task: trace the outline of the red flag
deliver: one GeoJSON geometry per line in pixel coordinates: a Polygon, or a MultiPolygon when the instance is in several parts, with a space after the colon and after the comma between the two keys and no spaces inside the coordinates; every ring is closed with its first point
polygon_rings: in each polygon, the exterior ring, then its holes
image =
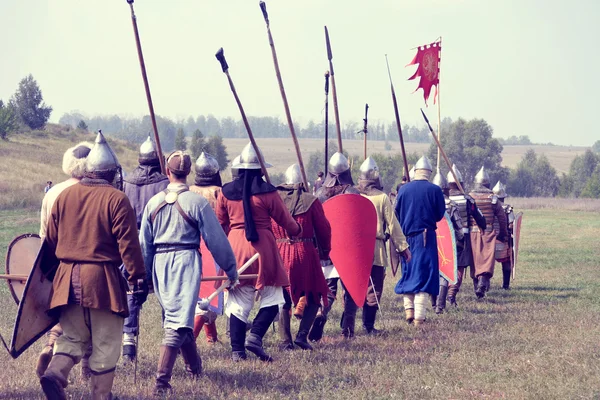
{"type": "Polygon", "coordinates": [[[426,106],[431,90],[432,86],[436,86],[436,92],[434,96],[434,103],[435,105],[437,94],[437,87],[439,84],[439,80],[441,52],[441,42],[435,42],[427,45],[419,47],[417,53],[412,61],[408,65],[419,65],[415,73],[408,79],[411,80],[421,77],[418,87],[415,92],[422,87],[426,106]]]}

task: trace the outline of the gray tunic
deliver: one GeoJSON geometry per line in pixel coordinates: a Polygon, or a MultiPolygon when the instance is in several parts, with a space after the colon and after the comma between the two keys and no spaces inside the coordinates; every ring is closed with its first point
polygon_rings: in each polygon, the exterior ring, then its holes
{"type": "MultiPolygon", "coordinates": [[[[152,214],[165,199],[165,192],[160,192],[149,201],[144,211],[141,227],[140,238],[147,274],[152,277],[155,293],[164,311],[163,327],[172,329],[193,328],[195,308],[197,302],[202,271],[201,255],[198,250],[201,236],[216,262],[231,279],[236,277],[236,260],[230,245],[224,232],[207,200],[195,193],[188,191],[180,194],[177,201],[188,216],[198,223],[196,228],[190,225],[181,215],[174,205],[166,205],[157,215],[154,223],[150,222],[152,214]],[[194,245],[192,249],[182,249],[156,254],[157,245],[171,245],[177,246],[186,245],[194,245]]],[[[187,187],[183,184],[171,184],[166,189],[170,191],[177,191],[187,187]]]]}

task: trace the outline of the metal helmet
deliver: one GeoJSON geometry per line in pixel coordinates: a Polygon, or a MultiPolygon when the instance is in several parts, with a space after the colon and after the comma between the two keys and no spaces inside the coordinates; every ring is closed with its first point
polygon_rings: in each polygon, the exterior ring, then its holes
{"type": "Polygon", "coordinates": [[[415,167],[413,166],[409,171],[409,178],[411,181],[414,180],[415,174],[415,167]]]}
{"type": "Polygon", "coordinates": [[[116,155],[110,147],[101,131],[99,129],[95,144],[89,153],[86,159],[86,172],[93,173],[97,173],[115,171],[119,170],[121,166],[116,155]]]}
{"type": "Polygon", "coordinates": [[[484,166],[482,166],[478,173],[477,173],[475,177],[474,182],[476,184],[487,186],[491,185],[490,184],[490,178],[484,166]]]}
{"type": "Polygon", "coordinates": [[[220,169],[217,160],[209,154],[202,152],[198,158],[195,163],[195,171],[196,175],[201,176],[211,176],[219,172],[220,169]]]}
{"type": "Polygon", "coordinates": [[[329,161],[328,169],[332,174],[338,175],[350,169],[349,163],[347,158],[340,152],[335,152],[332,156],[329,161]]]}
{"type": "Polygon", "coordinates": [[[147,139],[143,142],[139,149],[139,161],[159,161],[157,150],[155,145],[150,135],[149,135],[147,139]]]}
{"type": "Polygon", "coordinates": [[[361,165],[359,170],[360,172],[360,179],[371,180],[378,179],[380,176],[379,169],[374,159],[368,156],[361,165]]]}
{"type": "Polygon", "coordinates": [[[300,166],[297,164],[291,164],[293,165],[289,166],[285,172],[285,184],[294,185],[298,184],[303,182],[300,166]]]}
{"type": "MultiPolygon", "coordinates": [[[[452,167],[454,174],[459,181],[459,183],[462,183],[463,182],[463,178],[461,173],[455,163],[454,165],[453,163],[452,167]]],[[[447,175],[447,179],[448,183],[457,183],[454,178],[453,174],[449,171],[447,175]]]]}
{"type": "Polygon", "coordinates": [[[233,159],[231,168],[234,169],[238,169],[239,167],[240,162],[241,159],[240,154],[233,159]]]}
{"type": "MultiPolygon", "coordinates": [[[[240,169],[261,169],[261,167],[258,156],[254,148],[251,143],[248,143],[241,152],[240,157],[240,162],[237,168],[240,169]]],[[[268,168],[272,167],[272,164],[265,162],[265,167],[268,168]]],[[[262,153],[259,148],[260,155],[262,155],[262,153]]]]}
{"type": "Polygon", "coordinates": [[[447,189],[448,187],[448,183],[446,179],[439,169],[438,168],[437,172],[432,181],[432,183],[438,186],[443,190],[447,189]]]}
{"type": "Polygon", "coordinates": [[[499,198],[503,199],[507,197],[506,188],[504,184],[499,181],[497,183],[492,190],[495,195],[499,198]]]}
{"type": "Polygon", "coordinates": [[[433,171],[433,169],[430,162],[428,158],[424,154],[417,162],[414,167],[415,170],[423,169],[426,170],[433,171]]]}
{"type": "Polygon", "coordinates": [[[86,163],[86,158],[89,154],[93,146],[91,143],[86,142],[82,142],[77,145],[68,149],[63,156],[62,169],[65,174],[74,178],[81,179],[84,175],[86,163]]]}

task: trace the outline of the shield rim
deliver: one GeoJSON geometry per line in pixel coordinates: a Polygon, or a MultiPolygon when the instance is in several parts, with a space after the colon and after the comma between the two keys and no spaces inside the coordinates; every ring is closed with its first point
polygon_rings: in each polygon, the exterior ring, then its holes
{"type": "MultiPolygon", "coordinates": [[[[13,239],[8,246],[5,261],[5,269],[7,274],[11,274],[10,267],[10,259],[11,251],[14,246],[19,240],[31,237],[37,238],[41,240],[40,234],[32,233],[27,233],[18,236],[13,239]]],[[[20,304],[20,300],[17,295],[12,285],[12,280],[6,280],[9,287],[10,293],[18,306],[20,304]]],[[[27,285],[28,279],[23,290],[23,294],[27,285]]],[[[36,263],[37,261],[37,255],[36,257],[36,263]]],[[[31,276],[31,270],[29,274],[31,276]]],[[[41,245],[40,248],[41,251],[41,245]]],[[[32,268],[33,271],[33,265],[32,268]]]]}
{"type": "MultiPolygon", "coordinates": [[[[456,279],[450,279],[438,266],[439,274],[451,284],[454,285],[457,283],[458,273],[457,257],[456,242],[456,238],[455,233],[451,219],[446,211],[444,214],[444,220],[446,221],[451,237],[452,241],[454,273],[456,279]]],[[[436,245],[437,243],[437,228],[436,230],[436,245]]],[[[438,259],[439,257],[439,249],[438,251],[438,259]]]]}
{"type": "Polygon", "coordinates": [[[513,256],[512,275],[513,280],[517,274],[515,273],[518,259],[518,255],[520,247],[520,228],[522,224],[523,216],[523,212],[516,213],[513,229],[513,243],[512,252],[513,256]],[[518,238],[515,234],[517,231],[516,226],[519,225],[519,233],[518,238]]]}

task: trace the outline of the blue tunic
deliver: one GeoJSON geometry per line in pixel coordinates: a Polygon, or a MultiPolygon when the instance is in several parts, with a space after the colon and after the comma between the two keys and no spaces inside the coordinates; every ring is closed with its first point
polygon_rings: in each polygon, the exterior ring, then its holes
{"type": "Polygon", "coordinates": [[[437,295],[439,291],[439,270],[436,231],[436,224],[443,218],[445,211],[445,201],[441,188],[424,180],[416,180],[402,186],[398,193],[396,201],[395,212],[403,231],[406,236],[413,259],[408,263],[402,260],[402,275],[394,290],[398,294],[413,294],[421,292],[437,295]]]}
{"type": "MultiPolygon", "coordinates": [[[[177,201],[188,216],[197,222],[197,227],[193,227],[185,220],[174,206],[165,206],[157,215],[153,224],[150,216],[164,200],[166,193],[160,192],[147,203],[142,220],[140,239],[147,273],[152,276],[155,292],[164,312],[163,327],[176,330],[180,328],[193,328],[195,308],[197,302],[202,271],[201,255],[198,250],[201,236],[217,264],[224,270],[228,277],[235,276],[236,260],[227,238],[223,230],[207,200],[200,195],[189,191],[180,194],[177,201]],[[182,249],[175,251],[157,254],[155,249],[157,244],[194,245],[193,249],[182,249]]],[[[186,187],[182,184],[169,184],[168,191],[177,191],[186,187]]]]}

